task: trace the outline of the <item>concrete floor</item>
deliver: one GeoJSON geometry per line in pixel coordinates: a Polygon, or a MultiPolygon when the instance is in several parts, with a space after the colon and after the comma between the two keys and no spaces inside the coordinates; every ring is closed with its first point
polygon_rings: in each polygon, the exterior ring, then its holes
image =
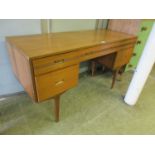
{"type": "Polygon", "coordinates": [[[0,102],[0,134],[155,134],[155,68],[154,68],[137,103],[134,107],[130,107],[124,103],[122,97],[125,93],[131,80],[132,74],[131,72],[124,73],[123,77],[121,82],[116,82],[115,88],[111,90],[110,88],[111,80],[111,74],[109,73],[103,74],[99,73],[94,77],[89,76],[91,75],[86,75],[80,78],[78,86],[68,91],[62,96],[61,101],[61,119],[59,123],[54,123],[53,108],[53,100],[46,101],[41,104],[34,104],[28,96],[29,95],[24,94],[8,97],[4,100],[0,102]]]}

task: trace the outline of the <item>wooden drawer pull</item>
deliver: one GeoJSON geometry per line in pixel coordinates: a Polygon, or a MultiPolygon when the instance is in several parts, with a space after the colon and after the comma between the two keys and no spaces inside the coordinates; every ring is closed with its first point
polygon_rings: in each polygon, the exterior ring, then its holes
{"type": "Polygon", "coordinates": [[[53,62],[59,64],[64,63],[64,59],[62,60],[56,60],[53,62]]]}
{"type": "Polygon", "coordinates": [[[56,86],[60,85],[64,83],[64,80],[62,80],[55,83],[56,86]]]}

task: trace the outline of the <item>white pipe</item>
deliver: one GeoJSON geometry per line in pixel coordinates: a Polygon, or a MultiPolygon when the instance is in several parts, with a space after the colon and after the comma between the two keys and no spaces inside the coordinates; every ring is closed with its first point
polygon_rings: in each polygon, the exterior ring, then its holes
{"type": "Polygon", "coordinates": [[[130,84],[128,90],[124,99],[125,103],[127,103],[129,105],[135,105],[138,99],[143,88],[148,77],[155,62],[155,23],[154,23],[150,34],[148,39],[146,43],[146,45],[144,49],[141,57],[134,74],[130,84]]]}

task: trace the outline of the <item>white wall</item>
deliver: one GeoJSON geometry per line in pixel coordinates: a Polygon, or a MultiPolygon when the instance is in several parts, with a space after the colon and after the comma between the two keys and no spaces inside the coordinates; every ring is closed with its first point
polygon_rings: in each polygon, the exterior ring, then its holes
{"type": "Polygon", "coordinates": [[[30,20],[32,19],[0,19],[0,95],[4,95],[14,93],[19,92],[23,90],[23,88],[16,79],[13,74],[8,56],[8,55],[5,43],[5,36],[18,35],[32,34],[41,33],[40,22],[40,20],[36,19],[30,20]]]}
{"type": "Polygon", "coordinates": [[[57,32],[72,31],[84,30],[95,29],[96,21],[96,19],[53,19],[52,21],[51,28],[52,32],[57,32]]]}

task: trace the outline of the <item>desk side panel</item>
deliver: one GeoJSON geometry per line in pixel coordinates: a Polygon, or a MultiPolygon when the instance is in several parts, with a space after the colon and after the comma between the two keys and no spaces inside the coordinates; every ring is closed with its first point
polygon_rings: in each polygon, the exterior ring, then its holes
{"type": "Polygon", "coordinates": [[[127,49],[121,50],[117,52],[116,57],[114,62],[114,66],[115,70],[117,68],[119,68],[124,65],[128,64],[130,59],[132,56],[134,46],[132,47],[127,49]]]}
{"type": "Polygon", "coordinates": [[[12,68],[15,75],[17,77],[18,76],[17,69],[16,65],[17,66],[16,64],[15,57],[12,46],[11,44],[7,42],[7,45],[6,43],[8,51],[10,60],[11,62],[12,68]]]}
{"type": "Polygon", "coordinates": [[[29,61],[25,56],[21,54],[20,50],[14,47],[11,43],[7,42],[7,44],[9,55],[11,62],[14,74],[16,75],[16,77],[22,85],[27,93],[36,101],[37,100],[35,91],[34,86],[33,77],[31,69],[31,66],[29,61]]]}

